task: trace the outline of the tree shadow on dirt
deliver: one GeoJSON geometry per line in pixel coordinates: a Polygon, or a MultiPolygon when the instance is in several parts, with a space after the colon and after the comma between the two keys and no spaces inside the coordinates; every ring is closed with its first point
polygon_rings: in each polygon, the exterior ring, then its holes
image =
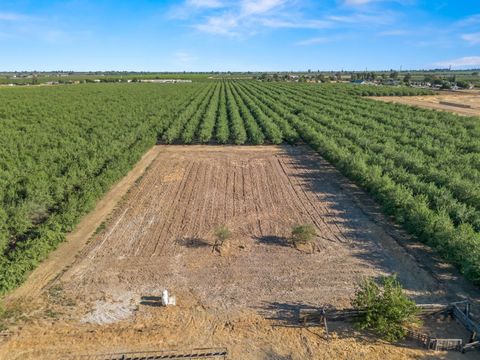
{"type": "Polygon", "coordinates": [[[178,244],[187,248],[200,248],[211,247],[212,245],[207,242],[207,241],[200,238],[185,238],[187,239],[181,239],[177,240],[178,244]]]}
{"type": "MultiPolygon", "coordinates": [[[[338,227],[342,229],[343,238],[347,239],[346,246],[352,247],[354,256],[366,264],[370,264],[380,272],[389,274],[396,273],[404,288],[410,291],[412,299],[418,303],[459,301],[469,296],[473,303],[480,305],[480,292],[467,282],[455,269],[441,261],[428,247],[419,243],[383,214],[381,208],[368,193],[356,186],[314,151],[305,146],[283,146],[282,151],[287,157],[288,176],[292,178],[306,190],[318,196],[325,208],[325,214],[322,213],[322,221],[333,228],[338,227]],[[461,289],[454,284],[461,282],[461,289]],[[468,293],[460,290],[468,288],[468,293]],[[455,288],[451,289],[452,284],[455,288]]],[[[356,282],[360,278],[352,278],[352,282],[356,282]]]]}
{"type": "Polygon", "coordinates": [[[315,310],[320,311],[324,308],[327,309],[327,319],[328,331],[330,334],[334,332],[337,338],[350,338],[354,337],[358,340],[371,343],[378,341],[379,337],[367,332],[357,330],[352,322],[344,321],[328,321],[328,309],[334,308],[331,306],[320,307],[308,304],[297,302],[288,303],[270,302],[265,304],[258,310],[265,318],[271,321],[273,326],[303,328],[308,330],[315,329],[321,329],[325,331],[323,335],[315,333],[315,335],[322,337],[323,339],[327,339],[326,333],[323,321],[318,320],[318,323],[310,320],[307,325],[300,321],[300,310],[315,310]]]}
{"type": "MultiPolygon", "coordinates": [[[[318,322],[311,319],[306,325],[299,321],[300,309],[315,310],[321,311],[322,307],[315,306],[298,302],[287,303],[273,302],[268,302],[258,310],[267,319],[272,321],[272,326],[289,327],[302,328],[324,340],[328,340],[333,338],[342,339],[350,339],[355,338],[355,340],[365,345],[372,344],[377,344],[382,341],[378,334],[368,331],[358,329],[353,321],[341,320],[332,321],[328,319],[328,308],[333,308],[326,305],[328,334],[323,322],[318,319],[318,322]]],[[[391,344],[395,346],[414,349],[422,349],[421,345],[411,340],[406,340],[391,344]]],[[[449,353],[445,357],[437,356],[430,356],[426,353],[425,357],[419,357],[419,359],[449,359],[449,353]]],[[[285,359],[280,356],[278,359],[285,359]]],[[[273,351],[272,356],[276,355],[273,351]]],[[[273,360],[278,358],[272,357],[273,360]]]]}
{"type": "Polygon", "coordinates": [[[292,355],[280,355],[274,351],[272,350],[268,350],[270,351],[266,351],[262,358],[262,360],[293,360],[293,359],[292,355]]]}
{"type": "Polygon", "coordinates": [[[260,236],[253,238],[255,239],[257,243],[267,245],[273,246],[290,247],[290,245],[287,238],[273,235],[267,235],[265,236],[260,236]]]}
{"type": "Polygon", "coordinates": [[[316,306],[299,302],[284,303],[280,302],[266,302],[258,308],[259,313],[267,319],[273,321],[274,325],[285,326],[299,327],[300,325],[298,320],[299,316],[300,309],[318,310],[322,309],[316,306]]]}
{"type": "Polygon", "coordinates": [[[161,307],[162,305],[162,297],[160,296],[142,296],[140,300],[140,304],[142,305],[156,307],[161,307]]]}

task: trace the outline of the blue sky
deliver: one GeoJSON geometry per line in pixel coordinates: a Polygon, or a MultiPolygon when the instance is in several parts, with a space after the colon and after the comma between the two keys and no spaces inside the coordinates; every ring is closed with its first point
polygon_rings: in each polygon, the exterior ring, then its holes
{"type": "Polygon", "coordinates": [[[466,68],[480,67],[480,0],[256,0],[186,0],[182,1],[126,0],[66,0],[62,1],[32,0],[0,0],[0,70],[76,70],[215,71],[339,70],[418,69],[439,67],[466,68]]]}

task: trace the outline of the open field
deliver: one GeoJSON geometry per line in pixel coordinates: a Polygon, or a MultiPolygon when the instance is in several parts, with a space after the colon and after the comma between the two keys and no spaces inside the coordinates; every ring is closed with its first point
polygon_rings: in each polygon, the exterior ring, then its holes
{"type": "MultiPolygon", "coordinates": [[[[478,303],[478,292],[442,264],[434,263],[421,245],[411,241],[405,246],[408,237],[384,218],[373,201],[307,146],[156,146],[157,156],[149,168],[111,215],[107,224],[78,254],[72,264],[67,264],[53,254],[59,265],[58,274],[43,287],[43,295],[23,289],[21,299],[13,293],[7,300],[23,308],[28,320],[12,326],[9,333],[0,343],[0,358],[15,359],[61,358],[62,354],[221,346],[227,346],[233,359],[343,359],[456,358],[457,354],[431,353],[389,345],[366,338],[360,338],[349,329],[340,329],[329,343],[324,339],[322,330],[290,327],[299,307],[330,305],[347,307],[355,286],[362,278],[397,273],[411,297],[418,301],[447,301],[467,296],[478,303]],[[286,241],[293,224],[312,223],[317,231],[315,252],[294,250],[286,241]],[[224,223],[233,231],[233,238],[217,253],[212,250],[214,228],[224,223]],[[177,307],[158,308],[158,296],[165,287],[177,297],[177,307]]],[[[105,214],[95,211],[90,216],[103,218],[105,214]]],[[[32,275],[43,272],[44,263],[32,275]]]]}
{"type": "Polygon", "coordinates": [[[468,116],[480,116],[480,90],[464,90],[466,91],[445,92],[441,92],[435,95],[403,97],[390,96],[382,97],[373,97],[371,98],[383,101],[417,106],[430,109],[447,111],[461,115],[468,116]],[[445,104],[446,101],[449,104],[445,104]]]}
{"type": "MultiPolygon", "coordinates": [[[[356,285],[361,279],[395,272],[411,297],[418,302],[443,302],[469,298],[478,306],[478,291],[472,284],[480,283],[480,150],[480,125],[478,118],[372,100],[369,95],[419,95],[414,88],[278,83],[222,80],[189,84],[100,84],[22,89],[3,89],[0,93],[0,227],[0,293],[6,294],[16,288],[40,262],[25,285],[5,298],[6,310],[0,322],[7,330],[1,346],[0,357],[43,358],[52,349],[58,358],[62,352],[110,351],[207,346],[228,346],[235,359],[267,358],[268,351],[295,359],[314,358],[313,354],[326,352],[325,358],[353,358],[361,353],[363,358],[429,357],[426,353],[386,345],[352,331],[350,327],[338,333],[338,343],[326,343],[320,330],[278,326],[291,324],[299,307],[325,305],[347,307],[356,285]],[[316,249],[312,254],[292,248],[286,243],[293,224],[312,223],[317,231],[316,249]],[[212,250],[214,228],[225,223],[235,235],[218,253],[212,250]],[[154,157],[152,166],[117,207],[106,224],[100,226],[120,196],[154,157]],[[164,287],[176,294],[179,305],[173,309],[159,308],[157,299],[164,287]],[[115,187],[91,214],[100,198],[156,143],[160,145],[151,150],[124,183],[115,187]],[[471,283],[446,264],[455,264],[471,283]],[[64,239],[71,240],[52,253],[64,239]]],[[[425,326],[439,336],[460,336],[452,323],[425,326]]]]}
{"type": "Polygon", "coordinates": [[[364,97],[370,95],[419,95],[426,91],[412,88],[333,84],[266,83],[256,81],[220,80],[187,84],[90,84],[67,87],[42,87],[26,89],[3,89],[0,94],[0,164],[0,272],[7,275],[0,277],[0,293],[5,293],[20,285],[30,271],[64,240],[66,234],[74,229],[81,217],[93,209],[98,199],[119,179],[126,174],[145,151],[156,143],[179,144],[307,144],[348,177],[370,193],[382,206],[382,210],[416,238],[432,247],[473,282],[480,283],[480,253],[472,251],[480,245],[480,124],[476,118],[376,101],[364,97]]]}
{"type": "MultiPolygon", "coordinates": [[[[378,275],[383,267],[372,267],[368,258],[374,258],[387,249],[381,242],[387,235],[356,207],[338,185],[340,175],[324,161],[319,167],[319,157],[305,147],[205,147],[187,147],[171,146],[163,150],[125,204],[120,208],[108,227],[89,244],[76,264],[62,276],[66,289],[85,296],[85,300],[99,299],[104,293],[108,297],[129,291],[142,295],[154,294],[165,288],[184,293],[181,299],[193,296],[196,302],[216,309],[251,306],[277,301],[342,304],[352,294],[354,282],[362,277],[378,275]],[[313,223],[318,233],[317,251],[314,256],[291,250],[286,241],[294,224],[313,223]],[[224,223],[235,235],[223,256],[211,256],[215,228],[224,223]]],[[[421,294],[434,292],[435,286],[425,274],[410,263],[401,264],[394,248],[386,260],[384,271],[401,273],[406,285],[421,294]]]]}

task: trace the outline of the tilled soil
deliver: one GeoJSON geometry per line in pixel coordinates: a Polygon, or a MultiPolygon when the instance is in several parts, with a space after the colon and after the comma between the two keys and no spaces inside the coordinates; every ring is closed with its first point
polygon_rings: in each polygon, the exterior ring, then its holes
{"type": "Polygon", "coordinates": [[[335,170],[306,148],[246,147],[225,149],[214,147],[172,147],[167,148],[158,156],[145,176],[113,218],[109,226],[84,249],[78,261],[59,280],[66,292],[88,301],[128,292],[139,296],[159,294],[165,287],[178,296],[180,303],[187,298],[203,306],[230,311],[234,308],[256,307],[273,302],[302,302],[306,304],[324,304],[347,305],[356,283],[362,278],[395,272],[400,274],[410,290],[424,296],[436,291],[435,281],[389,240],[387,234],[360,210],[340,186],[341,178],[335,170]],[[314,224],[318,235],[315,252],[299,251],[288,245],[288,238],[294,224],[314,224]],[[225,224],[233,233],[219,254],[212,250],[215,228],[225,224]]]}
{"type": "Polygon", "coordinates": [[[298,308],[326,306],[348,307],[356,285],[364,278],[396,273],[412,297],[420,302],[443,302],[449,297],[442,282],[394,237],[406,237],[379,214],[375,204],[359,205],[366,195],[349,182],[317,154],[303,146],[163,146],[147,171],[112,215],[106,227],[91,239],[79,254],[75,262],[46,287],[43,299],[32,314],[31,322],[13,330],[0,347],[0,355],[9,353],[5,358],[40,358],[48,353],[50,358],[66,353],[110,352],[159,348],[186,348],[210,346],[227,346],[234,359],[271,359],[372,358],[410,358],[426,355],[421,351],[405,349],[355,338],[351,333],[327,343],[320,328],[313,332],[295,327],[298,308]],[[295,224],[313,224],[317,234],[314,247],[297,250],[287,242],[292,228],[295,224]],[[217,251],[213,249],[215,228],[226,225],[233,236],[217,251]],[[177,297],[177,307],[159,308],[159,297],[164,288],[177,297]]]}

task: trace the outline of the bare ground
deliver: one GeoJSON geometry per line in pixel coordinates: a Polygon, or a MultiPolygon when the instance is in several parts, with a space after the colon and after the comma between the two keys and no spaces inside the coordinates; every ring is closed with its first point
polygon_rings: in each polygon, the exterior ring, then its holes
{"type": "Polygon", "coordinates": [[[458,91],[440,92],[435,95],[421,96],[388,96],[370,97],[373,99],[379,100],[387,102],[392,102],[432,109],[447,111],[466,116],[480,116],[480,91],[476,90],[465,90],[463,91],[458,91]],[[470,108],[463,108],[459,106],[454,106],[457,104],[470,106],[470,108]],[[450,105],[442,104],[440,103],[441,101],[450,103],[450,105]]]}
{"type": "MultiPolygon", "coordinates": [[[[66,353],[109,352],[214,346],[227,346],[232,359],[374,359],[429,358],[430,354],[419,350],[383,344],[343,328],[329,343],[325,340],[321,329],[303,329],[295,326],[296,313],[300,307],[331,305],[342,308],[348,306],[356,285],[364,278],[396,273],[412,297],[419,302],[441,302],[478,294],[465,281],[445,266],[431,259],[428,249],[408,241],[407,237],[381,216],[376,205],[362,192],[343,177],[330,165],[306,147],[159,146],[153,164],[112,215],[106,228],[85,245],[86,241],[63,253],[72,256],[82,247],[75,261],[57,261],[57,274],[52,280],[32,286],[36,299],[28,300],[28,291],[22,290],[10,298],[10,303],[29,311],[27,318],[18,322],[0,344],[0,358],[13,359],[59,358],[66,353]],[[314,253],[294,249],[286,243],[292,225],[310,222],[318,231],[314,253]],[[218,253],[212,250],[215,228],[225,223],[234,235],[218,253]],[[176,295],[178,306],[171,308],[158,307],[158,298],[164,288],[176,295]],[[43,296],[38,296],[38,288],[43,289],[43,296]]],[[[455,358],[455,354],[436,353],[434,358],[455,358]]],[[[436,324],[436,332],[449,332],[436,324]]]]}

